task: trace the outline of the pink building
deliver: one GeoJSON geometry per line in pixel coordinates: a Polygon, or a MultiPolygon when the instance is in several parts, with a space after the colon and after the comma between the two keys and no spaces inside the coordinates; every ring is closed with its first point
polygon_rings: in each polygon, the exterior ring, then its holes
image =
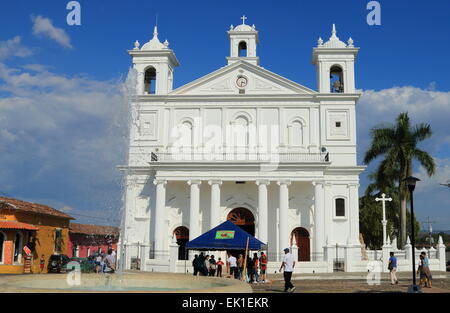
{"type": "Polygon", "coordinates": [[[117,245],[119,237],[119,228],[115,227],[83,224],[74,223],[70,223],[69,234],[69,242],[67,248],[67,255],[70,257],[79,257],[84,258],[99,253],[107,253],[108,249],[112,248],[117,251],[117,245]]]}

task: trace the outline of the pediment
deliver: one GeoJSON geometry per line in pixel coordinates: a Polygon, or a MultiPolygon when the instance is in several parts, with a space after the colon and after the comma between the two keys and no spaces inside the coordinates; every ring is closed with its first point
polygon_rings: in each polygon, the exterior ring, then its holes
{"type": "Polygon", "coordinates": [[[304,95],[317,93],[315,91],[287,79],[258,66],[243,61],[239,61],[209,74],[190,83],[176,89],[169,94],[174,95],[234,95],[239,94],[241,89],[244,89],[246,95],[291,95],[300,94],[304,95]],[[238,87],[237,81],[239,77],[244,77],[247,83],[245,88],[238,87]]]}

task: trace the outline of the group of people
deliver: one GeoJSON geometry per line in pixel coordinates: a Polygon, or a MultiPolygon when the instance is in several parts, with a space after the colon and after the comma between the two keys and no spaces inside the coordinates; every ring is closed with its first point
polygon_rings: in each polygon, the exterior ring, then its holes
{"type": "Polygon", "coordinates": [[[256,253],[253,254],[253,257],[247,256],[247,259],[245,263],[245,257],[240,253],[237,260],[233,255],[228,255],[227,264],[228,274],[236,279],[242,280],[245,271],[245,279],[250,283],[266,282],[267,258],[264,252],[261,252],[260,256],[256,253]]]}
{"type": "MultiPolygon", "coordinates": [[[[258,257],[258,253],[254,253],[253,257],[247,256],[247,261],[242,254],[239,254],[237,258],[229,253],[226,261],[227,269],[226,273],[231,277],[241,280],[245,279],[248,283],[265,283],[266,281],[267,261],[268,263],[267,255],[262,251],[258,257]]],[[[204,256],[203,252],[199,255],[195,255],[192,264],[194,271],[193,275],[222,277],[222,271],[224,264],[220,257],[216,262],[214,255],[209,256],[209,255],[204,256]]],[[[292,292],[296,289],[291,282],[292,275],[295,264],[295,259],[288,248],[284,249],[285,254],[279,271],[283,272],[285,283],[284,292],[292,292]]]]}
{"type": "MultiPolygon", "coordinates": [[[[422,287],[426,287],[431,288],[432,286],[432,277],[431,272],[429,266],[429,261],[425,251],[420,254],[417,274],[419,275],[420,281],[419,285],[422,287]]],[[[391,285],[398,284],[398,280],[396,275],[397,267],[397,260],[395,256],[394,257],[394,252],[390,252],[390,256],[389,260],[388,269],[390,271],[391,281],[391,285]]]]}
{"type": "Polygon", "coordinates": [[[203,276],[211,276],[213,277],[217,275],[217,277],[222,277],[222,270],[224,263],[219,256],[217,262],[213,254],[212,256],[207,255],[205,256],[202,251],[199,255],[195,255],[192,263],[194,271],[193,275],[196,276],[198,275],[203,276]]]}
{"type": "Polygon", "coordinates": [[[98,273],[114,273],[116,269],[116,253],[113,249],[109,249],[107,255],[100,253],[99,252],[95,258],[95,272],[98,273]]]}

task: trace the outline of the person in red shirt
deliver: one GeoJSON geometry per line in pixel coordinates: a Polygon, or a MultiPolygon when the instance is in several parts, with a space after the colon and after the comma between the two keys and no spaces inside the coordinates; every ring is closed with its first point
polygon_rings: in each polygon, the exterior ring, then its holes
{"type": "Polygon", "coordinates": [[[45,258],[43,254],[40,259],[40,272],[42,275],[43,270],[44,272],[45,264],[45,258]]]}
{"type": "Polygon", "coordinates": [[[264,252],[261,252],[260,262],[260,266],[261,272],[260,270],[261,277],[261,281],[264,282],[266,281],[266,277],[267,263],[267,257],[264,252]]]}
{"type": "Polygon", "coordinates": [[[222,277],[222,267],[224,264],[223,260],[222,262],[220,257],[219,256],[217,263],[216,261],[217,269],[217,277],[222,277]]]}

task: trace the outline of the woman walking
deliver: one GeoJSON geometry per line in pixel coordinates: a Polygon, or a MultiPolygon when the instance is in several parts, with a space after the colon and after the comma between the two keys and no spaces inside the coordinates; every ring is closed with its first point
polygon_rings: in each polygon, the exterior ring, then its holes
{"type": "Polygon", "coordinates": [[[427,256],[425,252],[422,252],[421,255],[421,259],[422,271],[425,278],[425,287],[430,288],[432,288],[432,276],[431,272],[429,268],[429,261],[427,256]]]}

